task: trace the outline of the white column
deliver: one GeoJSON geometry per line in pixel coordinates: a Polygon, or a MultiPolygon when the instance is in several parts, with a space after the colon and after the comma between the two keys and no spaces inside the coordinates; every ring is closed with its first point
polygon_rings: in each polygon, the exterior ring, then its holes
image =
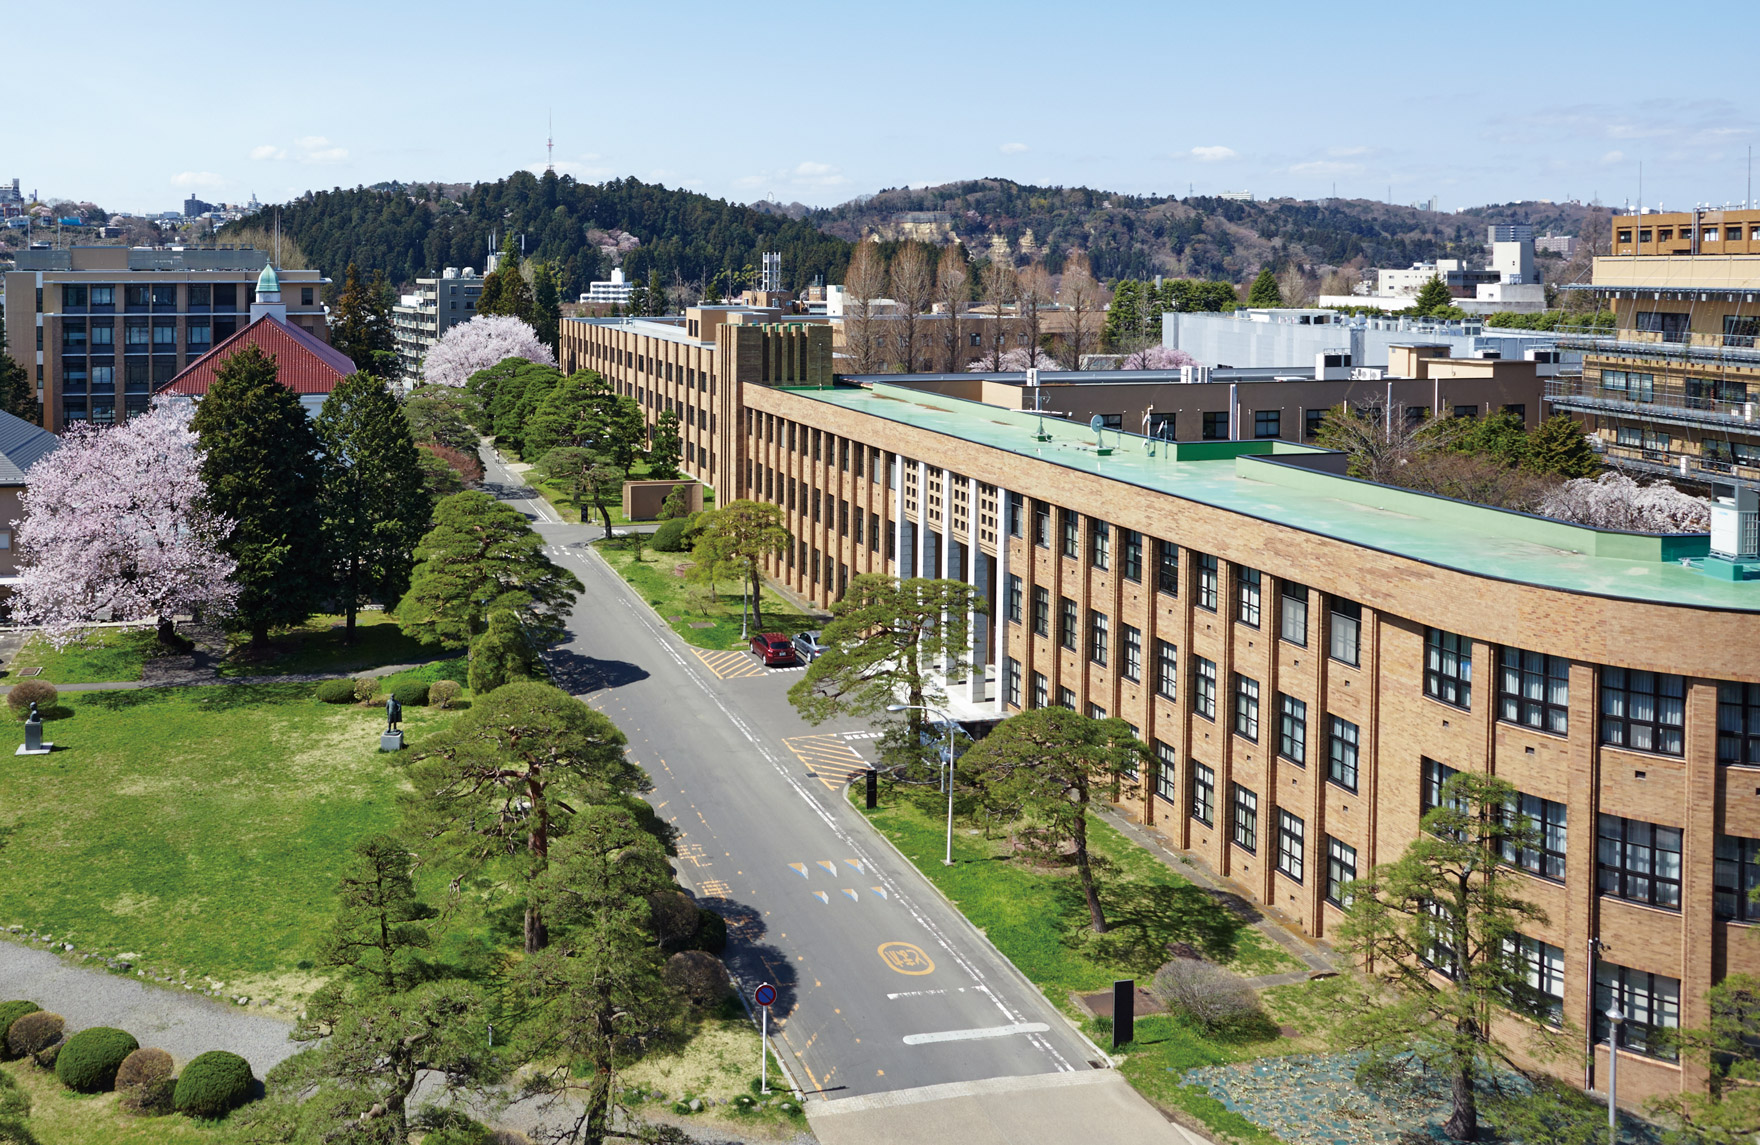
{"type": "MultiPolygon", "coordinates": [[[[944,467],[940,470],[942,483],[942,505],[938,535],[938,570],[933,574],[941,579],[949,579],[950,555],[952,536],[952,502],[951,471],[944,467]]],[[[941,668],[946,683],[945,677],[951,674],[956,666],[951,658],[944,658],[941,668]]],[[[945,630],[947,615],[944,611],[938,619],[945,630]]]]}
{"type": "Polygon", "coordinates": [[[926,565],[926,539],[928,515],[927,506],[927,475],[928,469],[926,461],[919,460],[917,474],[917,502],[916,543],[913,555],[913,576],[920,577],[928,576],[930,572],[926,565]]]}
{"type": "Polygon", "coordinates": [[[992,605],[992,659],[996,666],[998,683],[994,703],[997,714],[1006,715],[1007,680],[1006,675],[1008,584],[1009,567],[1008,558],[1010,537],[1009,524],[1009,492],[999,486],[996,493],[999,514],[996,561],[994,565],[996,590],[992,605]]]}
{"type": "Polygon", "coordinates": [[[901,455],[895,454],[890,469],[894,483],[893,497],[894,521],[894,554],[893,573],[900,580],[907,578],[907,571],[904,564],[905,555],[904,542],[904,504],[905,460],[901,455]]]}
{"type": "MultiPolygon", "coordinates": [[[[978,574],[980,554],[979,543],[980,490],[978,480],[968,477],[967,581],[979,594],[984,590],[978,574]]],[[[969,697],[974,704],[982,702],[985,696],[986,675],[981,654],[983,650],[975,613],[969,613],[967,618],[972,668],[969,697]]]]}

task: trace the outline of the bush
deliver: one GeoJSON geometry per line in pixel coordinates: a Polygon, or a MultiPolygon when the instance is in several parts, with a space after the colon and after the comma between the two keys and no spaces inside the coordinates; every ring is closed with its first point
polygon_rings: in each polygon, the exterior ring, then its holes
{"type": "Polygon", "coordinates": [[[718,913],[707,908],[699,908],[699,918],[700,922],[695,945],[697,949],[717,956],[724,950],[727,940],[727,925],[725,919],[718,913]]]}
{"type": "Polygon", "coordinates": [[[652,535],[649,547],[660,552],[683,552],[691,550],[690,535],[694,530],[696,518],[694,514],[689,516],[670,519],[663,522],[652,535]]]}
{"type": "Polygon", "coordinates": [[[8,1050],[6,1040],[10,1026],[18,1019],[29,1013],[40,1011],[40,1007],[36,1003],[22,1000],[0,1003],[0,1059],[8,1059],[14,1056],[8,1050]]]}
{"type": "Polygon", "coordinates": [[[7,703],[16,715],[22,718],[27,718],[32,701],[37,704],[39,713],[46,713],[54,708],[58,701],[58,692],[50,682],[33,679],[26,679],[13,686],[7,697],[7,703]]]}
{"type": "Polygon", "coordinates": [[[429,703],[430,686],[420,682],[405,682],[397,685],[392,689],[392,695],[402,707],[424,707],[429,703]]]}
{"type": "Polygon", "coordinates": [[[730,976],[719,959],[699,949],[673,954],[665,963],[664,978],[666,984],[690,1001],[693,1006],[702,1011],[713,1011],[728,994],[732,987],[730,976]]]}
{"type": "Polygon", "coordinates": [[[692,948],[700,926],[698,911],[693,900],[681,891],[666,891],[649,896],[651,926],[662,949],[668,953],[692,948]]]}
{"type": "Polygon", "coordinates": [[[240,1056],[224,1051],[208,1051],[198,1056],[186,1065],[174,1088],[173,1106],[176,1111],[195,1117],[218,1118],[250,1100],[253,1094],[256,1082],[248,1062],[240,1056]]]}
{"type": "Polygon", "coordinates": [[[370,702],[380,693],[381,681],[378,677],[361,677],[352,681],[353,695],[357,701],[364,704],[370,702]]]}
{"type": "Polygon", "coordinates": [[[345,679],[320,681],[315,690],[315,697],[322,702],[333,704],[351,703],[355,700],[354,681],[345,679]]]}
{"type": "Polygon", "coordinates": [[[110,1090],[114,1085],[119,1067],[128,1056],[140,1048],[135,1038],[123,1030],[109,1027],[92,1027],[74,1034],[63,1046],[56,1060],[55,1071],[58,1079],[68,1088],[83,1093],[96,1093],[110,1090]]]}
{"type": "Polygon", "coordinates": [[[11,1057],[17,1058],[37,1054],[58,1042],[63,1034],[65,1023],[61,1015],[48,1011],[36,1010],[20,1017],[13,1021],[7,1032],[7,1048],[11,1057]]]}
{"type": "Polygon", "coordinates": [[[142,1048],[132,1052],[123,1061],[117,1071],[114,1084],[119,1097],[119,1105],[127,1112],[145,1115],[157,1115],[171,1112],[174,1087],[174,1061],[168,1052],[155,1048],[142,1048]]]}
{"type": "Polygon", "coordinates": [[[1149,991],[1172,1010],[1184,1014],[1210,1031],[1245,1024],[1262,1016],[1257,993],[1241,976],[1226,968],[1207,961],[1178,958],[1163,965],[1156,973],[1149,991]]]}
{"type": "Polygon", "coordinates": [[[429,706],[442,709],[448,708],[454,700],[456,700],[463,690],[460,684],[455,681],[443,679],[435,682],[428,687],[427,694],[427,701],[429,706]]]}

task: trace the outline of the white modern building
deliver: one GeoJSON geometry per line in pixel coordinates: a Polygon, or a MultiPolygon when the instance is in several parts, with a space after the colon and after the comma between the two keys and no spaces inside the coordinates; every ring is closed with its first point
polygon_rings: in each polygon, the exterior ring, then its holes
{"type": "Polygon", "coordinates": [[[1282,367],[1314,361],[1321,354],[1348,354],[1353,367],[1379,369],[1389,366],[1389,347],[1420,341],[1426,344],[1448,346],[1451,358],[1531,359],[1542,363],[1542,376],[1581,366],[1581,351],[1559,352],[1554,334],[1483,326],[1479,320],[1443,321],[1397,317],[1352,317],[1321,309],[1243,309],[1228,313],[1169,312],[1162,315],[1162,345],[1187,352],[1205,367],[1282,367]]]}
{"type": "Polygon", "coordinates": [[[636,284],[626,281],[622,268],[613,268],[609,280],[591,281],[588,292],[579,295],[578,302],[583,303],[606,304],[627,304],[636,284]]]}

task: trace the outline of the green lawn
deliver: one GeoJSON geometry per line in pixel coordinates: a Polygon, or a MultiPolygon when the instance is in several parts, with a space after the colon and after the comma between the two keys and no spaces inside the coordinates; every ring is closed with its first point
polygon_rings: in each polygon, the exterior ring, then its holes
{"type": "Polygon", "coordinates": [[[43,670],[34,677],[57,685],[66,684],[140,680],[144,663],[158,646],[156,632],[151,627],[130,629],[105,628],[92,630],[85,640],[58,651],[42,636],[34,636],[15,657],[6,674],[6,683],[18,683],[23,669],[39,667],[43,670]]]}
{"type": "MultiPolygon", "coordinates": [[[[581,523],[583,512],[573,501],[568,490],[549,480],[542,479],[536,470],[528,470],[522,476],[556,511],[568,523],[581,523]]],[[[627,525],[633,523],[623,515],[620,503],[609,507],[612,526],[627,525]]],[[[631,469],[630,480],[648,480],[650,475],[645,462],[640,462],[631,469]]],[[[704,509],[714,509],[714,489],[705,483],[703,487],[704,509]]],[[[587,510],[588,524],[603,522],[596,509],[587,510]]],[[[681,476],[680,482],[689,482],[695,479],[681,476]]]]}
{"type": "MultiPolygon", "coordinates": [[[[153,689],[64,695],[60,703],[71,715],[47,722],[44,733],[58,748],[48,757],[17,757],[9,749],[23,739],[20,724],[10,722],[0,747],[0,925],[19,924],[99,954],[134,953],[136,965],[155,973],[187,972],[192,983],[206,976],[253,997],[291,1000],[313,984],[299,962],[310,958],[314,937],[333,911],[333,888],[349,846],[367,834],[392,828],[397,820],[394,798],[405,781],[376,747],[384,716],[378,709],[317,703],[308,684],[153,689]]],[[[405,709],[411,739],[453,717],[451,712],[405,709]]]]}
{"type": "MultiPolygon", "coordinates": [[[[942,866],[945,832],[944,806],[935,792],[897,787],[882,791],[881,808],[864,814],[1062,1010],[1081,1018],[1069,995],[1107,990],[1117,978],[1135,978],[1143,985],[1168,957],[1167,942],[1187,942],[1248,977],[1299,969],[1297,962],[1205,889],[1184,879],[1104,822],[1090,818],[1090,845],[1100,864],[1103,902],[1111,929],[1105,936],[1093,936],[1074,870],[1037,864],[1015,853],[1005,831],[988,837],[962,818],[956,818],[953,867],[942,866]]],[[[1300,983],[1264,991],[1261,996],[1272,1023],[1234,1035],[1214,1037],[1184,1018],[1164,1015],[1139,1018],[1122,1070],[1141,1092],[1165,1107],[1182,1110],[1228,1139],[1251,1145],[1269,1145],[1276,1140],[1196,1088],[1178,1084],[1185,1069],[1314,1048],[1313,1036],[1327,1020],[1313,998],[1327,983],[1300,983]],[[1273,1024],[1292,1027],[1300,1037],[1279,1036],[1273,1024]]],[[[1089,1019],[1084,1026],[1097,1043],[1109,1045],[1110,1025],[1089,1019]]]]}
{"type": "Polygon", "coordinates": [[[262,657],[246,651],[247,636],[237,633],[230,639],[227,661],[220,667],[221,676],[246,676],[324,673],[349,673],[386,665],[422,663],[447,654],[440,649],[409,638],[400,631],[394,618],[382,611],[358,612],[354,644],[345,643],[344,618],[338,615],[319,615],[299,627],[272,632],[268,654],[262,657]]]}
{"type": "Polygon", "coordinates": [[[0,1068],[13,1077],[31,1102],[31,1114],[24,1123],[42,1145],[207,1145],[222,1137],[221,1123],[208,1123],[178,1114],[148,1117],[135,1116],[119,1110],[115,1093],[76,1094],[63,1087],[52,1072],[35,1068],[25,1062],[6,1062],[0,1068]]]}
{"type": "MultiPolygon", "coordinates": [[[[689,565],[689,554],[644,551],[642,561],[638,563],[633,552],[617,548],[607,549],[601,541],[593,546],[600,556],[631,585],[682,638],[698,648],[727,650],[744,647],[741,636],[742,597],[734,583],[717,584],[721,591],[711,603],[702,589],[686,581],[679,571],[689,565]],[[698,628],[691,625],[707,623],[709,627],[698,628]]],[[[790,634],[821,626],[824,618],[801,612],[767,587],[763,594],[764,629],[790,634]]]]}

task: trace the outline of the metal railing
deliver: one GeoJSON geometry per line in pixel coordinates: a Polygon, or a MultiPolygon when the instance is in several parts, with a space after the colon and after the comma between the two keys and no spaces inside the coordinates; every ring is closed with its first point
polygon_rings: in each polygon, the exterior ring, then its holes
{"type": "Polygon", "coordinates": [[[1754,335],[1643,331],[1561,326],[1554,331],[1559,348],[1668,360],[1713,360],[1760,361],[1760,339],[1754,335]]]}
{"type": "Polygon", "coordinates": [[[1666,388],[1654,388],[1643,396],[1634,395],[1626,389],[1605,387],[1593,379],[1577,377],[1556,377],[1545,380],[1544,395],[1548,401],[1559,401],[1630,414],[1637,417],[1658,416],[1688,417],[1692,421],[1742,427],[1760,434],[1760,404],[1750,396],[1739,400],[1692,393],[1666,388]]]}

